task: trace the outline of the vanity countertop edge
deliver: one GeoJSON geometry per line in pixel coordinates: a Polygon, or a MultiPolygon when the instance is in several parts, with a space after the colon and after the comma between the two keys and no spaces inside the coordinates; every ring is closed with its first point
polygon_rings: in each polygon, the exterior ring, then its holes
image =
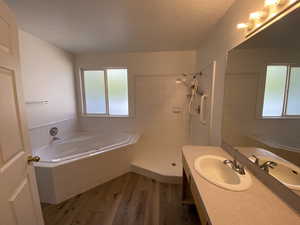
{"type": "Polygon", "coordinates": [[[232,160],[232,157],[220,147],[208,146],[184,146],[182,150],[184,170],[190,172],[190,179],[192,179],[200,196],[212,225],[283,225],[300,225],[300,216],[294,211],[284,202],[279,198],[253,175],[248,171],[250,173],[252,180],[252,186],[247,190],[238,192],[226,190],[211,183],[199,175],[197,171],[194,168],[194,161],[197,157],[208,154],[221,156],[232,160]]]}

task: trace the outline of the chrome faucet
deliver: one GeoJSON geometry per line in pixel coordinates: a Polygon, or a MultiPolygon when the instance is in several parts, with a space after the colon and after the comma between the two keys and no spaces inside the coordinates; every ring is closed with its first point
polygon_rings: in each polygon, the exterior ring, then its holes
{"type": "Polygon", "coordinates": [[[54,136],[52,139],[53,143],[55,141],[62,140],[58,137],[54,136]]]}
{"type": "MultiPolygon", "coordinates": [[[[254,158],[254,159],[253,163],[257,165],[258,167],[259,165],[259,161],[258,157],[257,157],[254,155],[253,155],[248,159],[253,158],[254,158]]],[[[251,161],[252,161],[252,160],[251,159],[251,161]]]]}
{"type": "Polygon", "coordinates": [[[259,165],[259,158],[257,156],[253,155],[248,159],[253,158],[251,159],[255,159],[253,161],[255,165],[259,166],[259,168],[260,168],[268,173],[269,173],[269,169],[272,168],[270,169],[274,169],[275,166],[277,166],[277,163],[272,161],[267,161],[261,165],[259,165]]]}
{"type": "Polygon", "coordinates": [[[269,168],[274,169],[275,165],[276,167],[277,165],[278,164],[272,161],[267,161],[261,165],[260,168],[267,172],[268,174],[269,172],[269,168]]]}
{"type": "Polygon", "coordinates": [[[245,175],[245,173],[244,166],[240,165],[234,158],[233,162],[232,160],[224,160],[223,164],[224,163],[226,165],[230,165],[231,168],[235,171],[241,175],[245,175]]]}
{"type": "Polygon", "coordinates": [[[57,127],[52,127],[49,131],[50,136],[52,136],[52,142],[54,142],[58,140],[62,140],[60,138],[55,135],[57,135],[59,130],[58,129],[57,127]]]}

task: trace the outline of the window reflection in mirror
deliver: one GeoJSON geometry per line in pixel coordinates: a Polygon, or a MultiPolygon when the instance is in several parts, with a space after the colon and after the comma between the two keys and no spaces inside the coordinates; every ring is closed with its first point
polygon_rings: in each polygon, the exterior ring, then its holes
{"type": "Polygon", "coordinates": [[[222,136],[224,141],[236,147],[241,153],[246,155],[249,159],[267,173],[271,175],[300,195],[300,46],[299,42],[300,38],[300,31],[293,26],[300,23],[300,10],[272,25],[268,28],[229,52],[225,81],[224,92],[223,113],[222,136]]]}

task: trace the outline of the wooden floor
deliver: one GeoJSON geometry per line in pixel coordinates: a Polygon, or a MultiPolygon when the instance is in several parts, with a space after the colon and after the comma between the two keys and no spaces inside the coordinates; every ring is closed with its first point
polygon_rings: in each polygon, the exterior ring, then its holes
{"type": "Polygon", "coordinates": [[[153,180],[133,173],[129,173],[75,197],[58,205],[43,205],[43,211],[46,225],[200,225],[196,210],[193,206],[183,206],[181,203],[181,185],[159,183],[153,180]]]}

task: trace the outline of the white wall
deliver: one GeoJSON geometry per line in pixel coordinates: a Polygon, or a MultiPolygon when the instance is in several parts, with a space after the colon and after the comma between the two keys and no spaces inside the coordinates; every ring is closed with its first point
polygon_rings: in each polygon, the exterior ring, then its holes
{"type": "MultiPolygon", "coordinates": [[[[200,121],[201,119],[199,114],[193,115],[190,117],[191,135],[191,144],[196,145],[206,146],[210,145],[211,140],[210,139],[210,135],[209,131],[211,126],[211,114],[210,116],[211,110],[212,88],[212,82],[214,77],[215,63],[210,63],[210,64],[198,69],[202,75],[198,78],[199,82],[199,87],[198,91],[207,97],[203,105],[204,108],[202,109],[203,113],[203,120],[205,121],[200,121]]],[[[196,105],[201,107],[201,97],[197,94],[195,101],[196,105]]]]}
{"type": "Polygon", "coordinates": [[[236,25],[241,22],[247,21],[250,13],[258,10],[262,8],[264,4],[264,0],[244,0],[242,1],[236,1],[215,27],[210,34],[208,34],[206,39],[200,43],[201,45],[197,53],[197,67],[200,69],[204,67],[215,60],[216,62],[216,80],[213,88],[215,97],[213,100],[213,115],[212,119],[213,121],[212,128],[210,131],[211,144],[220,146],[222,137],[221,136],[222,115],[224,86],[224,80],[227,62],[227,52],[245,40],[243,31],[236,29],[236,25]]]}
{"type": "Polygon", "coordinates": [[[184,72],[193,72],[195,68],[196,55],[195,51],[173,52],[124,53],[118,54],[84,54],[76,56],[76,72],[81,68],[123,67],[127,67],[129,72],[129,80],[131,88],[131,96],[136,96],[133,100],[135,107],[135,112],[132,118],[80,118],[81,128],[85,130],[100,130],[104,132],[121,130],[130,131],[139,131],[143,135],[139,142],[135,145],[136,151],[134,158],[133,163],[166,175],[181,175],[181,147],[188,142],[188,121],[186,113],[184,112],[186,101],[186,87],[175,84],[175,80],[184,72]],[[183,109],[183,112],[178,114],[172,112],[173,107],[179,107],[183,109]],[[176,163],[176,167],[171,166],[172,161],[176,163]]]}
{"type": "Polygon", "coordinates": [[[48,43],[30,34],[20,30],[19,33],[21,68],[23,87],[25,101],[34,101],[45,100],[49,101],[49,104],[26,105],[29,129],[35,127],[76,117],[76,107],[74,81],[74,60],[71,54],[48,43]]]}

